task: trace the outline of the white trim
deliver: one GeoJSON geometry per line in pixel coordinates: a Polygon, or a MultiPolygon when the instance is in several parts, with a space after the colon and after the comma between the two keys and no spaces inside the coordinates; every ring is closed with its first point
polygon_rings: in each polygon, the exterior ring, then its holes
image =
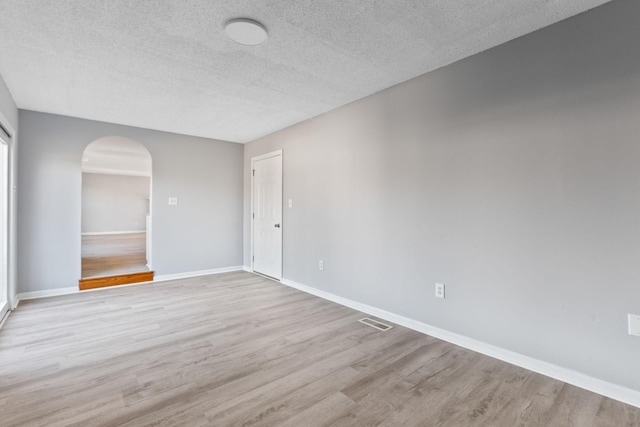
{"type": "Polygon", "coordinates": [[[17,208],[16,195],[17,189],[16,185],[17,177],[17,157],[18,131],[10,122],[4,114],[0,111],[0,121],[4,128],[8,130],[10,134],[7,143],[8,148],[7,153],[7,175],[8,179],[7,186],[7,209],[6,216],[7,226],[6,228],[7,236],[5,236],[7,269],[6,273],[7,285],[7,297],[10,310],[16,307],[19,300],[17,294],[17,222],[17,208]]]}
{"type": "Polygon", "coordinates": [[[9,244],[11,231],[9,221],[11,213],[11,208],[9,203],[11,188],[10,184],[12,171],[10,166],[11,148],[11,132],[7,131],[8,139],[5,140],[4,136],[0,134],[0,169],[2,176],[0,176],[0,184],[3,188],[0,191],[0,223],[2,239],[0,246],[0,288],[3,294],[1,298],[6,301],[0,306],[0,317],[4,318],[7,312],[11,310],[10,281],[10,267],[9,256],[10,248],[9,244]]]}
{"type": "MultiPolygon", "coordinates": [[[[81,291],[82,293],[106,290],[128,286],[132,286],[173,280],[187,278],[231,272],[244,270],[242,266],[223,267],[222,268],[189,272],[176,274],[156,276],[153,281],[142,282],[106,287],[85,290],[81,291]]],[[[42,298],[79,293],[80,291],[78,287],[69,287],[65,288],[59,288],[47,290],[22,293],[19,294],[17,299],[18,303],[23,300],[42,298]]]]}
{"type": "Polygon", "coordinates": [[[10,123],[6,116],[0,110],[0,122],[1,122],[3,127],[4,127],[11,133],[10,137],[11,141],[16,139],[15,133],[16,135],[16,131],[10,123]]]}
{"type": "Polygon", "coordinates": [[[391,322],[480,353],[526,369],[631,405],[640,408],[640,391],[628,388],[589,376],[582,373],[546,362],[477,340],[423,323],[412,319],[330,293],[283,278],[280,282],[285,285],[356,310],[391,322]]]}
{"type": "Polygon", "coordinates": [[[284,150],[280,149],[271,152],[256,156],[252,157],[251,160],[252,163],[269,158],[273,157],[282,156],[284,150]]]}
{"type": "Polygon", "coordinates": [[[253,271],[251,267],[252,266],[249,266],[243,265],[242,268],[243,271],[253,273],[253,271]]]}
{"type": "MultiPolygon", "coordinates": [[[[254,178],[253,171],[255,162],[269,158],[280,156],[281,158],[281,187],[282,201],[283,206],[281,208],[281,236],[282,238],[284,235],[283,231],[284,223],[284,163],[283,150],[279,149],[274,151],[253,157],[250,160],[250,168],[249,172],[250,176],[250,243],[250,271],[255,273],[253,269],[254,265],[254,183],[254,178]]],[[[284,259],[284,239],[281,238],[281,245],[280,249],[281,253],[281,263],[284,259]]],[[[281,265],[281,275],[275,280],[280,280],[284,271],[283,265],[281,265]]]]}
{"type": "Polygon", "coordinates": [[[35,291],[23,293],[18,294],[18,301],[34,299],[48,297],[71,294],[79,292],[78,287],[68,287],[64,288],[59,288],[39,291],[35,291]]]}
{"type": "Polygon", "coordinates": [[[147,177],[151,178],[151,172],[143,172],[132,170],[123,170],[107,168],[91,167],[86,167],[83,165],[82,169],[82,173],[94,174],[109,175],[126,176],[143,177],[147,177]]]}
{"type": "Polygon", "coordinates": [[[151,213],[152,207],[151,199],[149,199],[149,212],[145,218],[145,227],[146,233],[145,246],[146,264],[149,270],[153,272],[152,259],[152,217],[151,213]]]}
{"type": "Polygon", "coordinates": [[[0,305],[0,329],[4,323],[4,321],[8,316],[12,310],[11,309],[9,301],[6,301],[1,304],[0,305]]]}
{"type": "Polygon", "coordinates": [[[8,310],[0,320],[0,331],[7,320],[10,315],[12,311],[13,310],[8,310]]]}
{"type": "Polygon", "coordinates": [[[219,274],[229,272],[240,271],[244,270],[242,266],[229,266],[231,267],[226,267],[214,269],[204,270],[182,273],[163,275],[158,276],[154,277],[154,282],[160,282],[181,279],[196,277],[201,276],[219,274]]]}
{"type": "Polygon", "coordinates": [[[82,236],[86,236],[105,235],[113,235],[134,234],[139,234],[146,233],[146,231],[144,230],[133,230],[129,231],[120,231],[98,232],[85,232],[81,233],[82,236]]]}
{"type": "Polygon", "coordinates": [[[261,277],[265,279],[270,280],[275,282],[280,283],[281,279],[277,279],[273,277],[268,276],[258,272],[254,271],[252,273],[261,277]]]}

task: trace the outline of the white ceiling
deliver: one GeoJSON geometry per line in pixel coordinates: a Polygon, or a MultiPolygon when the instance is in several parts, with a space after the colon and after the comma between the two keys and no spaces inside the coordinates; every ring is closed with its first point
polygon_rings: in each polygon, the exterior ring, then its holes
{"type": "Polygon", "coordinates": [[[607,2],[609,0],[279,0],[165,0],[143,1],[119,0],[0,0],[0,72],[20,108],[244,143],[317,115],[607,2]],[[269,30],[268,42],[259,46],[242,46],[225,37],[224,22],[239,16],[261,21],[269,30]]]}

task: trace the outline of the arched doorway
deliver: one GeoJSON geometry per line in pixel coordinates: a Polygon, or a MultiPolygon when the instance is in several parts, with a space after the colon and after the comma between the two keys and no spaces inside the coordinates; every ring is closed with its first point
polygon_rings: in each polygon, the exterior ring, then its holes
{"type": "Polygon", "coordinates": [[[86,289],[152,280],[151,251],[150,245],[151,231],[151,193],[152,161],[150,153],[143,145],[132,139],[116,136],[109,136],[94,141],[85,148],[82,158],[82,252],[82,277],[80,281],[80,289],[86,289]]]}

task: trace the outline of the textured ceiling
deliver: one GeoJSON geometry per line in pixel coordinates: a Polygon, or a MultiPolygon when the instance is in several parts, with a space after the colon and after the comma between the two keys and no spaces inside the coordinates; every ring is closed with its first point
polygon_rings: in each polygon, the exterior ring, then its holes
{"type": "Polygon", "coordinates": [[[158,0],[150,1],[114,0],[0,0],[0,72],[20,108],[231,141],[247,142],[538,29],[601,4],[609,0],[353,0],[330,1],[314,0],[158,0]],[[223,27],[226,20],[243,16],[261,21],[269,31],[269,40],[261,46],[241,46],[226,38],[223,27]]]}

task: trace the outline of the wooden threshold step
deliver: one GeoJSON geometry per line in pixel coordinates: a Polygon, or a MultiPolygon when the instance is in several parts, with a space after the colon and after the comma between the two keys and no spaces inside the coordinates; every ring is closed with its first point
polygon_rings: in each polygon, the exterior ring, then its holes
{"type": "Polygon", "coordinates": [[[99,277],[79,279],[79,290],[85,290],[127,284],[153,281],[154,275],[154,271],[148,271],[144,272],[141,272],[99,277]]]}

